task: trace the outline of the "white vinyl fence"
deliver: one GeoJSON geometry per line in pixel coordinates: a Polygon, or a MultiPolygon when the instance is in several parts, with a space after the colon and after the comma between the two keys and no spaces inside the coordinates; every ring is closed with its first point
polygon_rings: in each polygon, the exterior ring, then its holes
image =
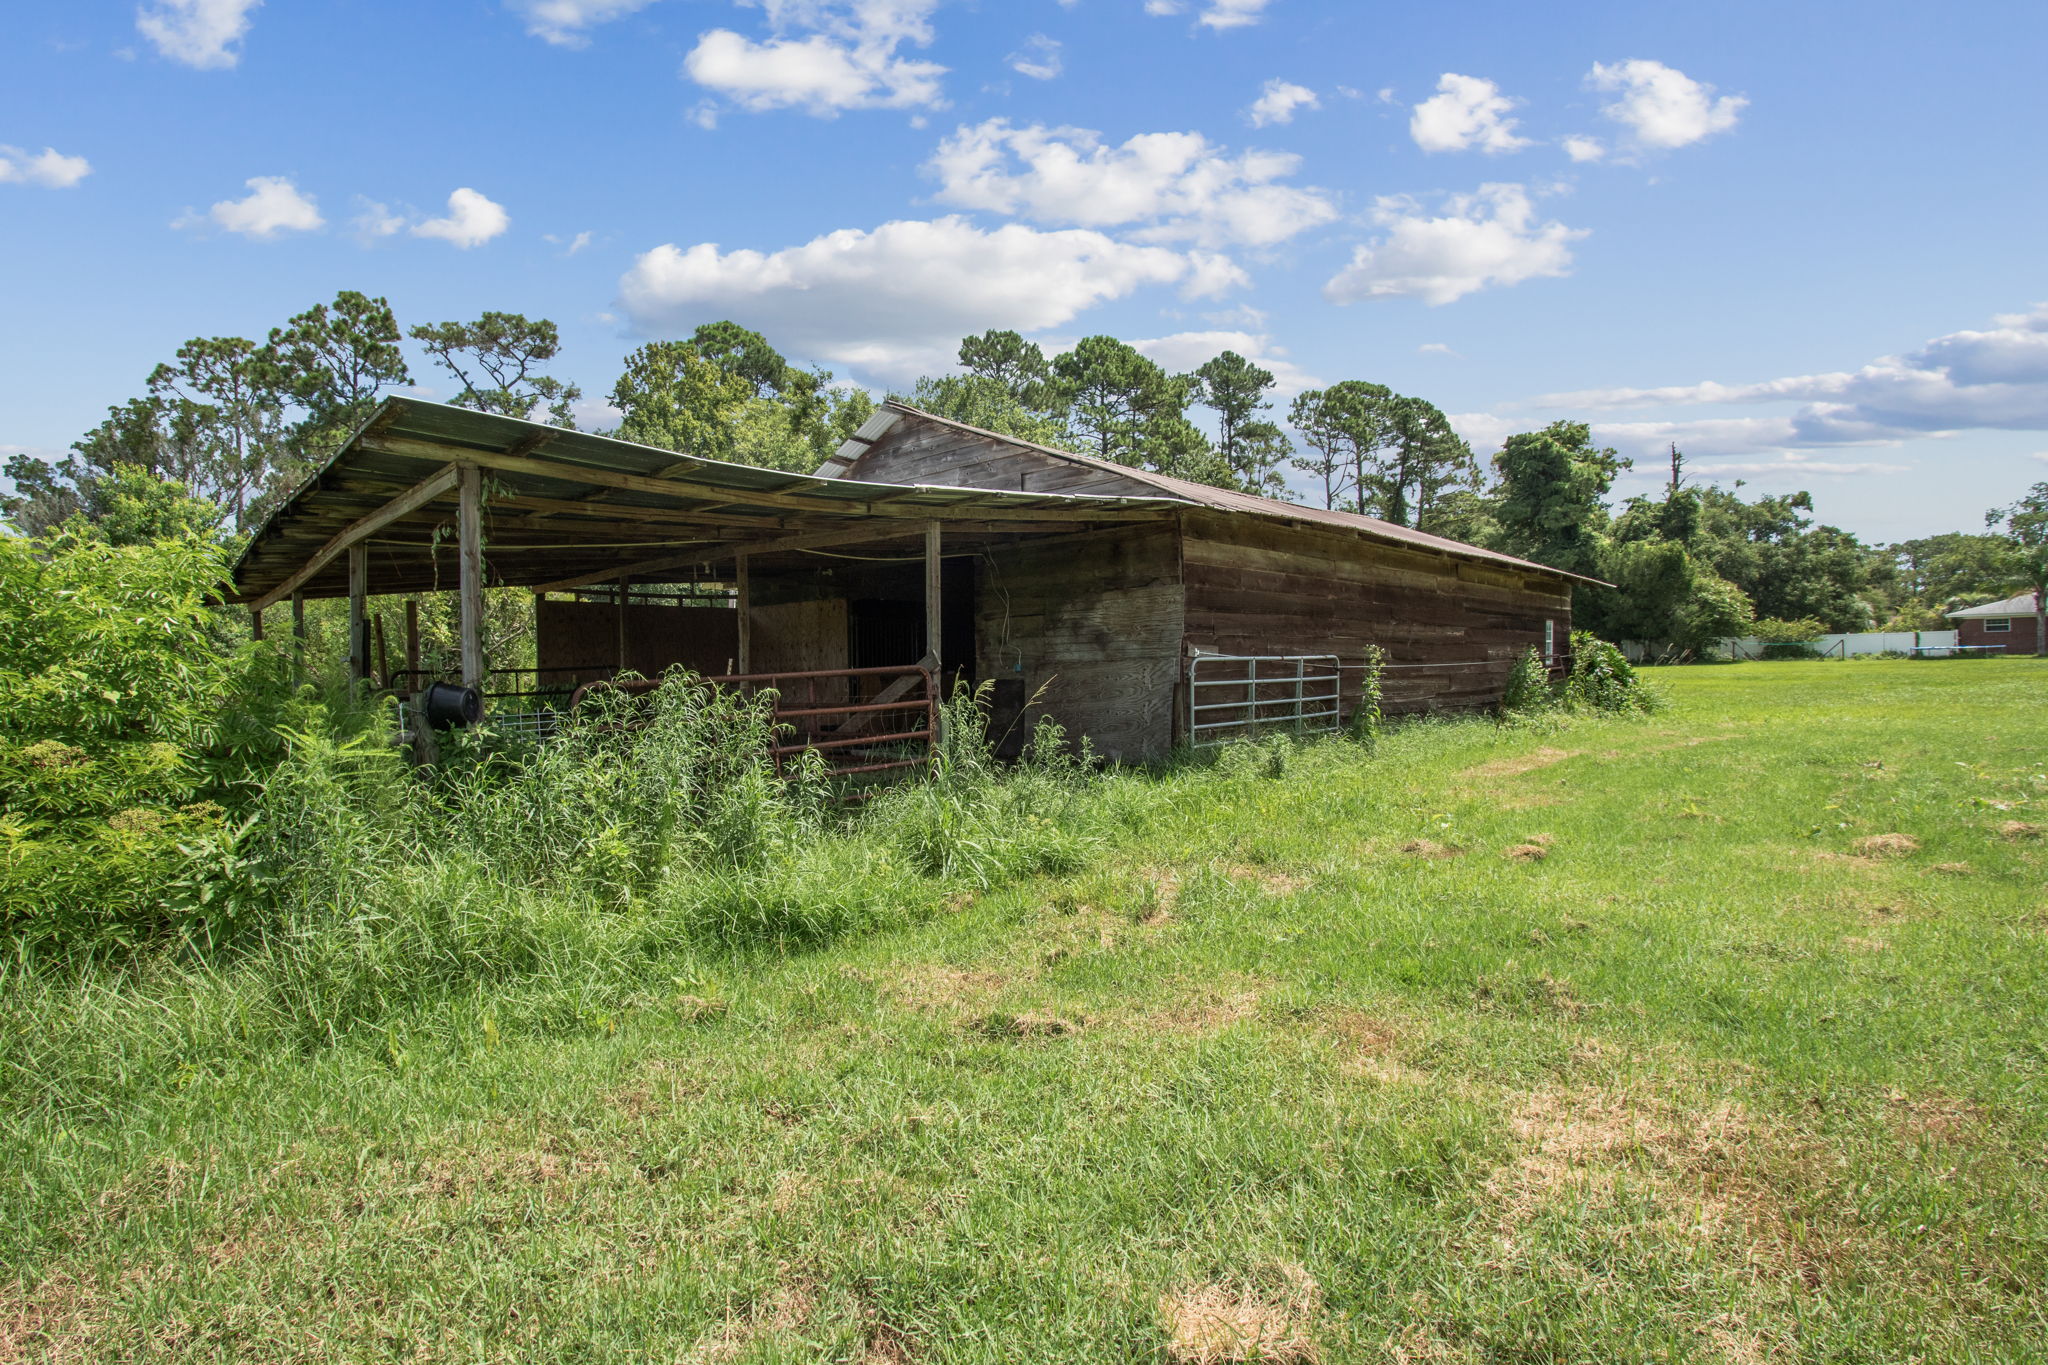
{"type": "MultiPolygon", "coordinates": [[[[1826,634],[1809,643],[1814,652],[1823,656],[1844,657],[1888,653],[1945,654],[1958,644],[1958,631],[1867,632],[1826,634]]],[[[1763,653],[1764,642],[1752,637],[1727,640],[1723,646],[1731,656],[1739,658],[1757,658],[1763,653]]]]}
{"type": "MultiPolygon", "coordinates": [[[[1893,652],[1926,656],[1942,656],[1954,650],[1958,643],[1958,631],[1865,632],[1826,634],[1809,643],[1813,651],[1823,657],[1845,657],[1893,652]]],[[[1741,659],[1755,659],[1763,655],[1766,643],[1752,636],[1721,641],[1720,652],[1726,656],[1741,659]]],[[[1627,657],[1638,663],[1650,654],[1640,643],[1628,642],[1623,647],[1627,657]]]]}

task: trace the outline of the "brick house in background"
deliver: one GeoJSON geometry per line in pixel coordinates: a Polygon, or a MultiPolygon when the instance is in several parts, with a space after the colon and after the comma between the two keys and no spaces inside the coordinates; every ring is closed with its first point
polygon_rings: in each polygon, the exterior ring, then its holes
{"type": "Polygon", "coordinates": [[[2035,593],[2029,591],[2004,600],[1945,613],[1956,625],[1959,646],[2000,646],[2003,655],[2033,655],[2038,649],[2037,633],[2039,604],[2035,593]]]}

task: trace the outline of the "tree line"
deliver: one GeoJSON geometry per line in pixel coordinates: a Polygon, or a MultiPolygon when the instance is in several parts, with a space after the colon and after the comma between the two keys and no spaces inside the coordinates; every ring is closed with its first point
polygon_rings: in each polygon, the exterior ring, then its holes
{"type": "MultiPolygon", "coordinates": [[[[1610,505],[1616,481],[1632,462],[1593,441],[1588,424],[1566,421],[1511,436],[1483,462],[1433,403],[1357,378],[1299,392],[1278,421],[1274,373],[1230,349],[1186,373],[1174,373],[1119,338],[1097,334],[1054,356],[1014,331],[992,330],[961,340],[955,373],[923,377],[893,397],[950,419],[1116,463],[1248,493],[1311,501],[1521,556],[1614,584],[1578,594],[1579,622],[1609,638],[1641,640],[1682,654],[1726,636],[1790,624],[1833,631],[1944,628],[1943,609],[2048,584],[2048,483],[1988,515],[1986,528],[1875,546],[1816,518],[1810,493],[1742,497],[1739,489],[1689,481],[1676,446],[1663,490],[1610,505]]],[[[254,339],[218,336],[191,339],[57,462],[18,454],[5,467],[17,490],[3,508],[14,528],[32,536],[66,524],[120,545],[187,531],[238,539],[333,453],[387,392],[414,385],[403,342],[414,342],[459,406],[575,427],[581,389],[547,371],[561,348],[555,323],[505,311],[402,329],[387,300],[345,290],[254,339]]],[[[633,349],[606,397],[621,417],[608,434],[640,443],[773,469],[812,471],[875,411],[873,397],[819,369],[793,365],[758,332],[724,320],[633,349]]]]}

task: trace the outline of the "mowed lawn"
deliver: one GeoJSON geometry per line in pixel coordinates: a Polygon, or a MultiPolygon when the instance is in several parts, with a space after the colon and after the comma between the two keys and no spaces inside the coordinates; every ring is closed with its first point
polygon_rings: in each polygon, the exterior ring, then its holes
{"type": "Polygon", "coordinates": [[[637,999],[603,1001],[546,1034],[511,1025],[517,1001],[482,998],[313,1054],[266,1050],[125,1091],[112,1113],[11,1115],[0,1167],[0,1359],[301,1361],[2041,1361],[2048,1350],[2048,792],[2048,664],[2009,660],[1736,665],[1655,673],[1671,704],[1649,719],[1409,726],[1368,756],[1344,741],[1218,770],[1117,778],[1131,828],[1083,874],[1003,887],[922,926],[778,960],[681,960],[637,999]]]}

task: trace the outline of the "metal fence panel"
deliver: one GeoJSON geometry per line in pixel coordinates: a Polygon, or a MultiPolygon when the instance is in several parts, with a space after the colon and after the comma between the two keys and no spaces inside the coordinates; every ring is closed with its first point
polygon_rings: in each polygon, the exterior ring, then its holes
{"type": "Polygon", "coordinates": [[[1329,732],[1339,728],[1340,663],[1335,654],[1276,656],[1243,656],[1197,652],[1188,664],[1188,737],[1193,746],[1215,745],[1276,730],[1292,732],[1329,732]]]}

